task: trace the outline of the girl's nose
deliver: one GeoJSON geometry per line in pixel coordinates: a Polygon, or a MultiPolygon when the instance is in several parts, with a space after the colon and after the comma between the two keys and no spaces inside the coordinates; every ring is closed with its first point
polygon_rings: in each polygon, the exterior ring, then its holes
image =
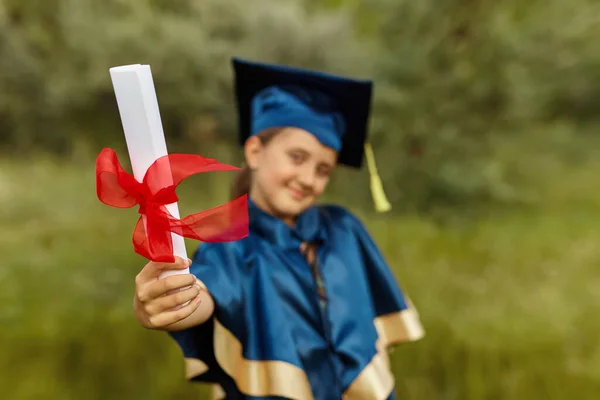
{"type": "Polygon", "coordinates": [[[298,174],[297,178],[299,183],[307,188],[313,189],[315,183],[316,177],[315,173],[311,170],[305,169],[301,171],[298,174]]]}

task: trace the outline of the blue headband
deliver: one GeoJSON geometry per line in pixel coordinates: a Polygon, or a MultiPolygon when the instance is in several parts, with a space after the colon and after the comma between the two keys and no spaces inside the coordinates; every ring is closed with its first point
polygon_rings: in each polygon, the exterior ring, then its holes
{"type": "Polygon", "coordinates": [[[341,149],[346,126],[343,116],[335,107],[333,100],[324,94],[317,91],[308,91],[300,87],[288,86],[271,86],[258,93],[252,100],[251,121],[251,135],[255,135],[268,128],[283,127],[294,127],[302,129],[312,134],[324,145],[330,147],[339,152],[341,149]]]}

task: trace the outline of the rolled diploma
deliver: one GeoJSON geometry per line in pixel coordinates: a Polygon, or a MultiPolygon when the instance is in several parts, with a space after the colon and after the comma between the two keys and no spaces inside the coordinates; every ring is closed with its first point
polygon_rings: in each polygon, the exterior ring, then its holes
{"type": "MultiPolygon", "coordinates": [[[[138,182],[142,182],[146,172],[150,165],[157,159],[168,154],[157,98],[150,67],[146,65],[135,64],[110,68],[110,73],[116,97],[134,177],[138,182]]],[[[187,260],[187,253],[183,237],[171,232],[174,255],[187,260]]],[[[180,270],[171,270],[161,273],[160,278],[172,275],[190,273],[188,268],[180,270]]],[[[180,218],[177,202],[165,206],[175,218],[180,218]]],[[[164,185],[173,184],[165,181],[164,185]]]]}

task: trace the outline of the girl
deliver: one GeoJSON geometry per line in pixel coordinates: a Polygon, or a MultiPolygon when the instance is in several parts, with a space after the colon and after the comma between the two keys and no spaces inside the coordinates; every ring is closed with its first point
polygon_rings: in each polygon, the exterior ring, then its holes
{"type": "Polygon", "coordinates": [[[386,349],[392,345],[424,336],[416,312],[397,284],[384,258],[359,220],[342,207],[314,205],[325,189],[336,163],[359,168],[362,162],[371,98],[371,83],[300,69],[233,59],[240,128],[247,166],[234,187],[234,197],[249,192],[250,235],[241,241],[225,243],[204,243],[190,261],[179,260],[173,264],[148,263],[137,277],[134,309],[137,318],[145,328],[168,331],[180,346],[185,356],[188,380],[217,383],[224,399],[394,399],[394,384],[386,349]],[[157,280],[163,269],[185,268],[189,265],[191,273],[157,280]]]}

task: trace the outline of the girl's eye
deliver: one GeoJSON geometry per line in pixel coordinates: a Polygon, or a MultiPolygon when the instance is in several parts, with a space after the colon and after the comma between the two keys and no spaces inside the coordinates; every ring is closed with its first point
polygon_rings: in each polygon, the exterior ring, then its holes
{"type": "Polygon", "coordinates": [[[299,163],[302,162],[303,158],[303,156],[301,154],[293,152],[294,153],[290,153],[290,156],[295,163],[299,163]]]}
{"type": "Polygon", "coordinates": [[[320,169],[319,167],[317,171],[318,175],[319,175],[323,177],[328,177],[330,174],[330,169],[326,167],[321,167],[320,169]]]}

